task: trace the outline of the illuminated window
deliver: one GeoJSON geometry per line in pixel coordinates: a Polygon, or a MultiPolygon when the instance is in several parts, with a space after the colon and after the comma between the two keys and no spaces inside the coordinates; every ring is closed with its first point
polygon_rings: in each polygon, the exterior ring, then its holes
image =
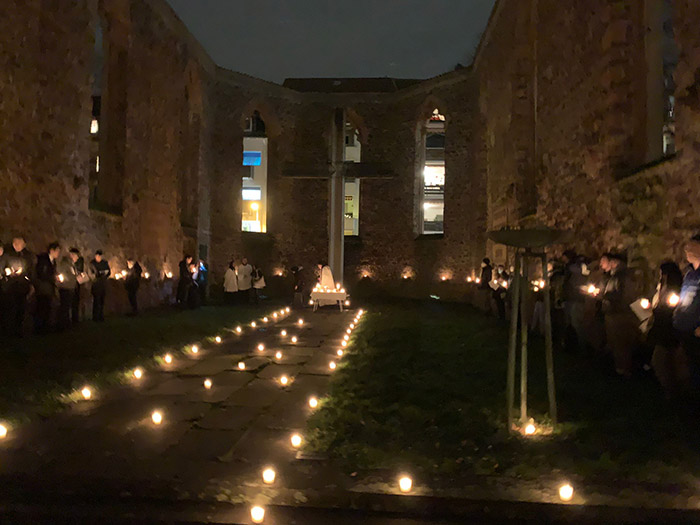
{"type": "Polygon", "coordinates": [[[425,125],[425,153],[423,169],[422,216],[422,234],[442,234],[444,230],[444,199],[445,177],[445,117],[440,113],[439,109],[435,109],[425,125]]]}
{"type": "Polygon", "coordinates": [[[259,113],[255,111],[252,116],[246,119],[243,142],[242,181],[242,231],[260,233],[267,233],[267,165],[268,139],[265,135],[265,125],[259,113]]]}
{"type": "MultiPolygon", "coordinates": [[[[359,236],[360,189],[360,179],[355,179],[345,178],[345,185],[344,227],[344,236],[359,236]]],[[[345,122],[344,159],[345,162],[361,162],[361,144],[359,140],[359,133],[350,122],[345,122]]]]}
{"type": "Polygon", "coordinates": [[[676,84],[674,79],[674,75],[679,59],[679,50],[675,38],[673,22],[673,9],[672,0],[664,0],[663,5],[663,65],[664,87],[664,102],[663,151],[663,155],[671,155],[675,153],[675,94],[676,84]]]}

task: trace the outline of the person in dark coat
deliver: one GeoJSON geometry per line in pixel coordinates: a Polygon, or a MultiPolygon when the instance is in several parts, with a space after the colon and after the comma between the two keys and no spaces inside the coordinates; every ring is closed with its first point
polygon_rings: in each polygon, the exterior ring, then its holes
{"type": "Polygon", "coordinates": [[[36,263],[34,284],[36,295],[35,318],[35,329],[36,333],[41,334],[46,333],[50,327],[50,322],[52,303],[56,293],[56,286],[58,282],[57,263],[61,250],[59,244],[55,242],[49,245],[47,252],[39,255],[36,263]]]}
{"type": "Polygon", "coordinates": [[[107,261],[103,259],[103,252],[100,250],[96,250],[94,259],[90,262],[90,270],[92,281],[91,291],[93,298],[93,306],[92,319],[96,322],[104,322],[104,307],[106,295],[106,291],[108,280],[111,274],[111,270],[107,261]]]}
{"type": "Polygon", "coordinates": [[[498,265],[497,267],[495,279],[497,283],[497,288],[493,289],[492,296],[497,308],[497,312],[499,319],[504,320],[506,319],[506,299],[509,282],[509,276],[503,265],[498,265]]]}
{"type": "Polygon", "coordinates": [[[564,254],[564,274],[563,291],[565,320],[566,324],[565,343],[567,349],[571,351],[584,350],[586,343],[586,335],[584,326],[585,312],[585,290],[588,279],[584,273],[584,260],[572,250],[566,250],[564,254]]]}
{"type": "Polygon", "coordinates": [[[177,304],[185,306],[187,301],[187,291],[186,289],[191,279],[191,275],[189,267],[193,261],[193,257],[187,253],[179,264],[179,278],[176,297],[177,304]]]}
{"type": "Polygon", "coordinates": [[[124,284],[127,292],[130,305],[132,310],[130,314],[132,317],[138,314],[138,306],[137,293],[140,286],[142,269],[139,263],[133,259],[129,258],[127,261],[127,273],[124,284]]]}
{"type": "Polygon", "coordinates": [[[59,296],[59,306],[57,322],[59,330],[65,330],[73,323],[77,323],[77,309],[73,309],[73,303],[75,299],[76,289],[78,286],[78,274],[76,266],[79,255],[77,250],[71,249],[68,255],[64,256],[57,264],[57,281],[59,296]]]}
{"type": "Polygon", "coordinates": [[[685,253],[689,266],[684,277],[678,302],[673,315],[673,325],[689,363],[693,390],[696,395],[700,394],[700,235],[696,235],[685,245],[685,253]]]}
{"type": "Polygon", "coordinates": [[[198,282],[198,270],[196,262],[191,262],[188,267],[188,271],[184,287],[185,292],[185,303],[188,308],[195,309],[199,307],[201,303],[201,295],[198,282]]]}
{"type": "Polygon", "coordinates": [[[88,280],[84,259],[77,248],[71,247],[70,253],[75,255],[76,283],[75,292],[72,299],[71,308],[71,319],[74,325],[80,321],[81,311],[82,290],[81,285],[88,280]]]}
{"type": "Polygon", "coordinates": [[[651,303],[653,313],[647,324],[647,345],[652,351],[651,365],[657,378],[664,389],[666,396],[670,398],[684,390],[688,387],[689,373],[686,360],[673,327],[673,317],[675,300],[674,296],[680,298],[683,275],[676,262],[668,261],[660,265],[660,276],[657,290],[651,303]]]}
{"type": "Polygon", "coordinates": [[[490,284],[493,279],[493,268],[489,258],[484,258],[481,265],[481,273],[479,278],[478,289],[481,296],[482,309],[490,314],[492,310],[491,303],[492,293],[493,291],[490,284]]]}
{"type": "Polygon", "coordinates": [[[5,304],[3,319],[6,334],[21,337],[23,332],[27,300],[32,285],[30,279],[34,273],[35,256],[26,249],[26,244],[22,235],[13,237],[12,245],[4,253],[0,265],[5,280],[3,284],[5,304]]]}
{"type": "Polygon", "coordinates": [[[294,266],[291,269],[294,281],[293,296],[293,306],[296,308],[304,308],[305,304],[304,301],[305,287],[305,283],[302,271],[303,271],[303,267],[294,266]]]}

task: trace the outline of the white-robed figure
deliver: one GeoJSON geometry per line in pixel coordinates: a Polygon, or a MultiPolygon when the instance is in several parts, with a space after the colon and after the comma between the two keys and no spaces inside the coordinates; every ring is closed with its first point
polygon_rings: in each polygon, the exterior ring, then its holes
{"type": "MultiPolygon", "coordinates": [[[[319,278],[319,283],[324,291],[335,291],[336,287],[335,282],[331,268],[327,265],[323,263],[319,263],[318,268],[320,273],[319,278]]],[[[328,305],[332,305],[336,304],[336,300],[319,300],[319,305],[322,306],[328,305]]]]}
{"type": "Polygon", "coordinates": [[[239,291],[238,284],[238,279],[234,262],[232,260],[229,265],[224,277],[224,293],[225,299],[227,304],[233,304],[235,301],[235,294],[239,291]]]}
{"type": "Polygon", "coordinates": [[[253,268],[248,262],[247,258],[243,257],[241,261],[241,265],[237,268],[238,288],[242,295],[244,302],[249,302],[250,298],[250,290],[252,287],[252,278],[253,268]]]}

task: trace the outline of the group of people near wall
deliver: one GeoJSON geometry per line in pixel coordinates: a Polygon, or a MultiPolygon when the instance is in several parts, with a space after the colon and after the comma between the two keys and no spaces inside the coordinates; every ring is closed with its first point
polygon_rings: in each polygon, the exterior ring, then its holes
{"type": "MultiPolygon", "coordinates": [[[[0,241],[0,300],[3,332],[10,336],[22,336],[24,332],[24,321],[29,305],[33,303],[34,332],[41,334],[56,330],[64,330],[80,321],[81,311],[81,288],[89,285],[92,297],[92,319],[97,322],[104,321],[104,308],[107,290],[107,282],[111,275],[111,269],[101,250],[96,250],[93,257],[87,265],[79,250],[73,246],[66,251],[57,241],[49,244],[45,252],[35,255],[27,248],[24,236],[16,235],[7,247],[0,241]]],[[[131,307],[131,315],[136,315],[138,308],[137,294],[142,276],[142,269],[138,262],[130,257],[127,261],[127,270],[121,275],[131,307]]]]}
{"type": "MultiPolygon", "coordinates": [[[[584,353],[610,360],[618,376],[629,377],[638,370],[652,370],[668,397],[700,393],[700,235],[695,235],[685,245],[686,268],[682,269],[676,262],[669,260],[661,264],[654,279],[650,279],[642,266],[629,265],[625,254],[609,252],[594,260],[567,249],[560,260],[549,262],[547,281],[532,281],[531,286],[532,293],[530,329],[541,333],[544,328],[544,293],[550,293],[553,338],[555,349],[584,353]]],[[[505,318],[510,295],[511,277],[502,265],[494,268],[489,259],[484,259],[478,286],[501,318],[505,318]]]]}
{"type": "Polygon", "coordinates": [[[176,299],[177,305],[183,308],[196,309],[202,304],[206,302],[206,298],[208,285],[208,267],[204,260],[195,261],[192,255],[186,254],[179,264],[179,277],[176,294],[176,299]]]}
{"type": "Polygon", "coordinates": [[[232,257],[224,276],[224,296],[226,304],[258,304],[262,291],[266,285],[264,275],[260,267],[255,264],[251,265],[246,257],[242,257],[239,261],[232,257]]]}

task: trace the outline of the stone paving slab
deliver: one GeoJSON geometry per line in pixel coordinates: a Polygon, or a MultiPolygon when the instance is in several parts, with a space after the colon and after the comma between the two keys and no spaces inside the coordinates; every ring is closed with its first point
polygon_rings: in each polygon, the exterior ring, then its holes
{"type": "Polygon", "coordinates": [[[204,359],[190,367],[180,370],[178,375],[185,376],[200,376],[202,377],[214,375],[225,370],[230,370],[235,366],[230,357],[226,356],[216,356],[204,359]]]}
{"type": "Polygon", "coordinates": [[[255,379],[256,377],[255,373],[250,371],[241,371],[236,369],[236,370],[222,372],[212,377],[212,378],[216,383],[218,385],[236,387],[243,387],[255,379]]]}
{"type": "Polygon", "coordinates": [[[215,460],[220,456],[229,451],[240,439],[244,432],[244,429],[226,430],[213,430],[193,428],[178,440],[177,444],[168,450],[168,455],[172,458],[185,458],[203,460],[215,460]]]}
{"type": "Polygon", "coordinates": [[[292,430],[296,428],[303,428],[307,419],[311,412],[306,399],[299,396],[294,396],[287,391],[271,408],[256,421],[256,425],[264,426],[271,429],[283,429],[292,430]]]}
{"type": "Polygon", "coordinates": [[[303,366],[301,373],[303,374],[326,375],[330,375],[335,372],[328,366],[332,362],[336,363],[336,366],[340,366],[340,360],[336,357],[320,352],[311,358],[312,359],[303,366]]]}
{"type": "Polygon", "coordinates": [[[196,424],[197,427],[210,430],[233,430],[242,429],[251,423],[260,413],[260,408],[254,407],[236,406],[238,407],[229,407],[213,409],[200,420],[196,424]]]}
{"type": "Polygon", "coordinates": [[[278,380],[282,375],[286,375],[290,378],[293,378],[302,369],[298,366],[272,363],[267,366],[257,374],[259,378],[263,379],[278,380]]]}
{"type": "MultiPolygon", "coordinates": [[[[243,358],[239,360],[245,363],[246,367],[245,371],[256,371],[270,363],[270,359],[263,357],[255,356],[253,357],[249,357],[243,358]]],[[[232,369],[236,370],[238,361],[233,364],[232,369]]]]}
{"type": "Polygon", "coordinates": [[[146,395],[155,396],[185,396],[202,386],[202,379],[199,377],[174,377],[154,386],[153,388],[145,392],[146,395]]]}
{"type": "Polygon", "coordinates": [[[282,349],[282,351],[291,355],[303,357],[311,357],[316,353],[317,349],[305,346],[289,345],[282,349]]]}
{"type": "Polygon", "coordinates": [[[261,379],[256,379],[241,389],[233,393],[228,399],[223,402],[223,406],[243,406],[261,408],[267,407],[273,404],[283,392],[279,385],[272,381],[261,379]]]}

